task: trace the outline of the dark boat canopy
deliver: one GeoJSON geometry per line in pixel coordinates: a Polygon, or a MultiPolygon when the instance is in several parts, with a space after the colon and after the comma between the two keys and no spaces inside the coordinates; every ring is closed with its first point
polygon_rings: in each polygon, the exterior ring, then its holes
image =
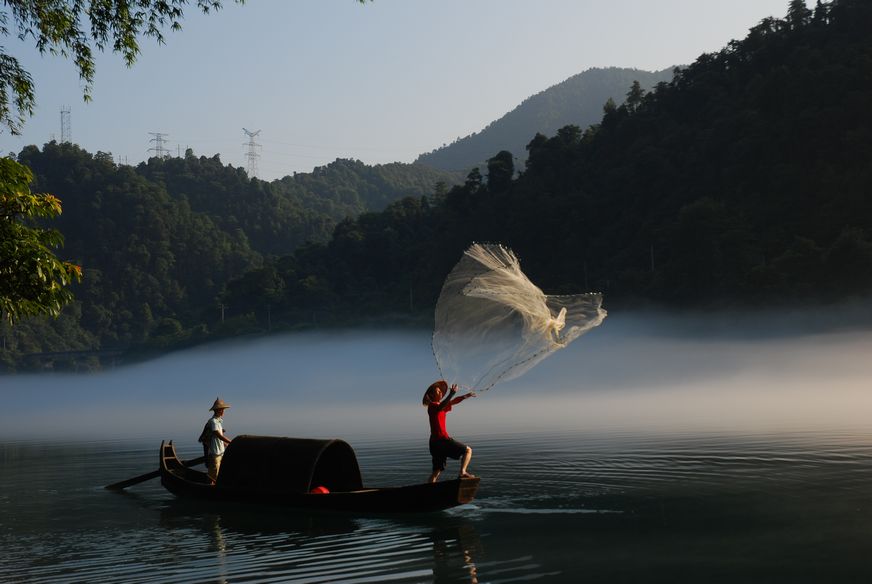
{"type": "Polygon", "coordinates": [[[356,456],[350,445],[340,439],[324,440],[240,435],[234,438],[225,450],[216,486],[232,489],[269,492],[306,493],[316,486],[324,486],[332,492],[350,491],[362,489],[362,479],[356,456]]]}

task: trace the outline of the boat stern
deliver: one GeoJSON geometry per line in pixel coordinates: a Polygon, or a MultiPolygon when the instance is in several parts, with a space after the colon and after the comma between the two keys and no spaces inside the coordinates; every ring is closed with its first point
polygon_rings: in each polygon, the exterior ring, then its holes
{"type": "Polygon", "coordinates": [[[475,477],[473,478],[465,478],[459,479],[460,483],[457,493],[457,500],[458,504],[466,504],[471,502],[475,497],[481,478],[475,477]]]}

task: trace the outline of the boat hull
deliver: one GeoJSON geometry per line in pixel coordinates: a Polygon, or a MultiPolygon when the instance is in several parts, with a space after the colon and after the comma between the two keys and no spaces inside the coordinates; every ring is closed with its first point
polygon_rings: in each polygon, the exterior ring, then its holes
{"type": "Polygon", "coordinates": [[[161,484],[177,497],[209,501],[250,503],[299,509],[344,511],[360,513],[415,513],[439,511],[471,502],[478,490],[479,478],[467,478],[397,487],[369,488],[344,492],[332,492],[324,494],[280,492],[267,487],[255,489],[239,489],[211,485],[206,473],[185,467],[177,455],[173,443],[161,444],[160,459],[161,484]]]}

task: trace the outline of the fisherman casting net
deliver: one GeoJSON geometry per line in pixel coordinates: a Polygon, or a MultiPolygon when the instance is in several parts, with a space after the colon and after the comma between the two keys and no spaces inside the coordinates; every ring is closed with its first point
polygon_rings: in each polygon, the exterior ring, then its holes
{"type": "Polygon", "coordinates": [[[477,391],[486,391],[498,382],[518,377],[555,351],[562,348],[603,321],[607,313],[601,308],[602,296],[598,293],[550,296],[545,294],[525,276],[514,253],[505,247],[489,244],[473,244],[446,278],[436,305],[433,350],[442,378],[477,391]]]}

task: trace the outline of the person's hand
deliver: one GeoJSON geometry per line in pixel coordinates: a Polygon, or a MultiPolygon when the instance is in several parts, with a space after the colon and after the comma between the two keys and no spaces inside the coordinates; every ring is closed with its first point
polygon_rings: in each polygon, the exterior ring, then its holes
{"type": "Polygon", "coordinates": [[[472,398],[477,397],[477,394],[473,391],[471,391],[464,396],[464,399],[468,398],[472,398]]]}
{"type": "Polygon", "coordinates": [[[458,387],[457,384],[452,384],[450,387],[449,391],[453,394],[457,392],[458,387]]]}

